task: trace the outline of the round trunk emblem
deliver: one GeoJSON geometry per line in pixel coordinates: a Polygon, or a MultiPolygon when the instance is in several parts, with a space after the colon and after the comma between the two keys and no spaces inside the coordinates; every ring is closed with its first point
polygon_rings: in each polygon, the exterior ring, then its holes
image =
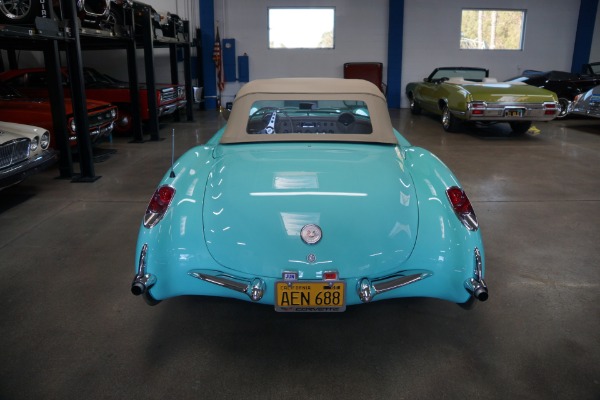
{"type": "Polygon", "coordinates": [[[304,226],[301,230],[300,235],[303,241],[307,244],[316,244],[321,240],[322,236],[322,232],[320,227],[314,224],[309,224],[304,226]]]}

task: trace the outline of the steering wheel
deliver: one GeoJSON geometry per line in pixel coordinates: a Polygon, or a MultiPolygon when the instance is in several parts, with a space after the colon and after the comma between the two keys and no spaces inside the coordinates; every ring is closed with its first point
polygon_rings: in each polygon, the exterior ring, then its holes
{"type": "Polygon", "coordinates": [[[352,128],[356,121],[355,117],[352,113],[348,112],[345,112],[341,113],[337,120],[337,121],[338,128],[341,128],[341,130],[347,133],[352,131],[352,128]]]}
{"type": "Polygon", "coordinates": [[[262,116],[261,120],[264,125],[264,127],[256,133],[263,134],[288,133],[294,133],[293,128],[293,123],[290,117],[282,110],[272,107],[266,107],[258,110],[257,112],[261,111],[265,111],[264,115],[262,116]],[[266,112],[267,111],[272,111],[270,112],[266,112]]]}

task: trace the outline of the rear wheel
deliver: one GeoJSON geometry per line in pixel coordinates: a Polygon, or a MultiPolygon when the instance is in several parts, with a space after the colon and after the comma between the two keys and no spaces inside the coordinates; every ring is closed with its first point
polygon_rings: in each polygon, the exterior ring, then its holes
{"type": "Polygon", "coordinates": [[[452,114],[447,105],[444,105],[442,111],[442,124],[444,129],[448,132],[458,132],[460,129],[460,121],[452,114]]]}
{"type": "Polygon", "coordinates": [[[564,118],[568,113],[568,109],[571,102],[567,99],[565,98],[560,98],[559,101],[559,112],[557,116],[557,118],[564,118]]]}
{"type": "Polygon", "coordinates": [[[512,130],[513,134],[518,135],[523,135],[531,128],[532,122],[530,121],[527,122],[511,122],[509,123],[512,130]]]}
{"type": "Polygon", "coordinates": [[[422,109],[414,98],[414,95],[411,94],[410,98],[409,96],[410,104],[410,109],[412,114],[417,115],[421,114],[422,109]]]}
{"type": "Polygon", "coordinates": [[[23,25],[21,24],[33,24],[37,15],[38,15],[40,4],[39,0],[14,0],[12,1],[0,1],[0,23],[23,25]]]}
{"type": "Polygon", "coordinates": [[[146,290],[142,295],[143,298],[146,303],[151,306],[154,306],[160,303],[162,301],[154,299],[154,297],[150,294],[148,290],[146,290]]]}
{"type": "Polygon", "coordinates": [[[460,307],[466,310],[470,310],[473,309],[475,304],[476,300],[474,296],[470,296],[468,300],[464,303],[457,303],[460,307]]]}

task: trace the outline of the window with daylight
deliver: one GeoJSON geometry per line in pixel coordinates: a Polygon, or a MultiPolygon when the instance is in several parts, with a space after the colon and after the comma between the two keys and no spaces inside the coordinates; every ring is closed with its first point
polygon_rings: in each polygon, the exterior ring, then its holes
{"type": "Polygon", "coordinates": [[[334,49],[334,29],[335,9],[331,7],[307,8],[268,8],[268,36],[270,49],[334,49]]]}
{"type": "Polygon", "coordinates": [[[510,50],[522,50],[525,24],[525,10],[501,10],[479,9],[462,9],[461,28],[460,49],[510,50]]]}

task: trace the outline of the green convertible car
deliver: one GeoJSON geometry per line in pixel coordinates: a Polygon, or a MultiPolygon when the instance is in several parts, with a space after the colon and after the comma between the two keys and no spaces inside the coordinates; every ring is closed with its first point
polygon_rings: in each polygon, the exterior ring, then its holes
{"type": "Polygon", "coordinates": [[[422,110],[441,115],[443,128],[449,132],[458,132],[463,122],[480,122],[487,123],[508,122],[515,134],[523,134],[531,127],[532,121],[548,121],[554,119],[559,113],[557,94],[547,90],[518,82],[501,82],[489,77],[489,71],[483,68],[457,67],[437,68],[422,82],[409,83],[406,88],[406,94],[410,101],[410,108],[413,114],[420,114],[422,110]]]}

